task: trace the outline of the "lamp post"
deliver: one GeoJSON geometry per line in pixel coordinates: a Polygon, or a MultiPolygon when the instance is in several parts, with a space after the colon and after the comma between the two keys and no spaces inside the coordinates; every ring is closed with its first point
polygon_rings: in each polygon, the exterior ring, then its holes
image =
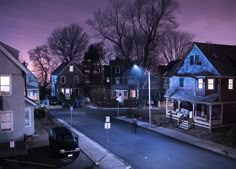
{"type": "MultiPolygon", "coordinates": [[[[149,127],[151,127],[151,120],[152,122],[151,118],[152,120],[151,113],[151,86],[150,75],[150,71],[148,70],[146,70],[148,75],[148,106],[149,120],[149,127]]],[[[135,70],[136,69],[140,69],[140,67],[136,65],[134,65],[135,70]]]]}

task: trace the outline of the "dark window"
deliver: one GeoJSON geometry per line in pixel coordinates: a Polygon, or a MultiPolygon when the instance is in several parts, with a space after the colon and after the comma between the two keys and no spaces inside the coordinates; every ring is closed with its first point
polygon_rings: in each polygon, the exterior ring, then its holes
{"type": "Polygon", "coordinates": [[[180,85],[179,83],[180,87],[184,87],[184,78],[180,78],[179,81],[180,85]]]}
{"type": "Polygon", "coordinates": [[[192,54],[190,57],[190,65],[193,65],[194,63],[194,56],[192,54]]]}
{"type": "Polygon", "coordinates": [[[118,74],[120,73],[120,68],[121,67],[117,66],[115,68],[115,73],[118,74]]]}

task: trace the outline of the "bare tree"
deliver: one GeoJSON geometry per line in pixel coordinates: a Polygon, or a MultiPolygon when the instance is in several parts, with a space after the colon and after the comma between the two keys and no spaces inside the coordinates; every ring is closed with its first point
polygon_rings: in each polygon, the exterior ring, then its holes
{"type": "Polygon", "coordinates": [[[159,47],[159,54],[161,57],[163,63],[167,64],[172,61],[177,60],[181,60],[184,55],[193,43],[194,35],[190,33],[182,31],[172,31],[168,32],[164,37],[163,35],[162,42],[159,47]]]}
{"type": "Polygon", "coordinates": [[[56,28],[48,39],[48,45],[53,55],[55,55],[59,57],[62,62],[69,62],[73,60],[77,62],[81,62],[82,58],[82,54],[86,47],[88,43],[88,37],[87,33],[83,31],[83,30],[79,25],[75,24],[71,24],[71,25],[63,27],[56,28]]]}
{"type": "Polygon", "coordinates": [[[45,96],[46,90],[50,83],[50,73],[55,69],[58,64],[58,61],[57,61],[53,58],[50,56],[48,47],[45,45],[41,46],[39,46],[34,49],[32,49],[28,52],[30,61],[32,62],[33,66],[33,71],[37,77],[39,82],[40,90],[42,95],[45,96]]]}
{"type": "Polygon", "coordinates": [[[110,5],[107,9],[103,10],[99,10],[94,14],[94,18],[87,21],[87,24],[91,26],[96,32],[99,36],[112,42],[119,51],[122,57],[124,57],[129,60],[135,60],[139,62],[138,64],[146,68],[150,68],[153,60],[154,52],[163,34],[177,27],[177,24],[175,20],[175,13],[179,5],[176,0],[149,0],[117,1],[111,0],[110,5]]]}

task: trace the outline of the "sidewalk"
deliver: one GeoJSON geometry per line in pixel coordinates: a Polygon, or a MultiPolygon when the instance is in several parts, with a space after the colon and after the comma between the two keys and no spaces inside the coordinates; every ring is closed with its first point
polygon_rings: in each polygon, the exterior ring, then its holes
{"type": "MultiPolygon", "coordinates": [[[[153,127],[149,127],[149,123],[141,121],[138,120],[138,126],[151,131],[156,132],[158,133],[184,142],[206,150],[214,152],[224,156],[229,157],[236,160],[236,149],[231,148],[226,146],[215,143],[192,136],[173,129],[166,128],[159,126],[153,127]]],[[[132,123],[133,119],[130,119],[126,117],[123,116],[118,118],[116,116],[115,119],[123,121],[128,123],[132,123]]]]}
{"type": "Polygon", "coordinates": [[[91,139],[87,137],[87,136],[80,132],[76,129],[72,127],[61,119],[56,119],[54,118],[53,120],[55,124],[62,125],[68,128],[71,128],[72,132],[74,132],[79,138],[79,143],[80,147],[83,151],[99,168],[104,169],[131,169],[131,166],[121,159],[105,149],[105,148],[91,139]]]}

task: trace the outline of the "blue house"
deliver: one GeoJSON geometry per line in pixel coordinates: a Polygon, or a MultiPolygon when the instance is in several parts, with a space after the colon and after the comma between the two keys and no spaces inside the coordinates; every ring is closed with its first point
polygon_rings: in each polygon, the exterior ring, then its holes
{"type": "Polygon", "coordinates": [[[164,75],[164,87],[166,90],[165,94],[166,102],[166,116],[176,121],[181,128],[187,129],[193,126],[206,128],[211,130],[211,129],[220,127],[229,126],[236,124],[236,80],[236,46],[202,43],[194,43],[183,59],[175,64],[171,70],[164,75]]]}

